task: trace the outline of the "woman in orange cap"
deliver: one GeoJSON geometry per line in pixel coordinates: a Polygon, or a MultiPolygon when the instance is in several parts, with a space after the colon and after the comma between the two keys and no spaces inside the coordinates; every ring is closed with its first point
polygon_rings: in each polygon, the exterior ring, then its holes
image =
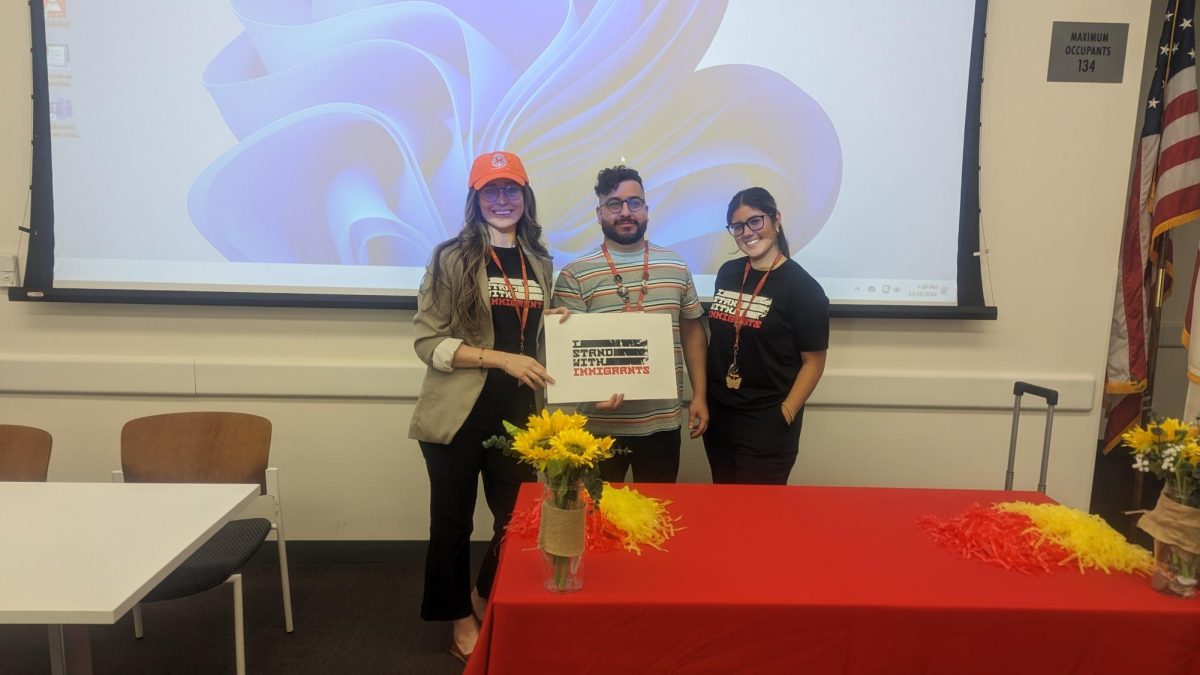
{"type": "Polygon", "coordinates": [[[565,312],[545,309],[545,298],[552,285],[552,262],[537,221],[535,198],[522,162],[514,153],[498,151],[477,156],[470,171],[464,223],[459,235],[436,246],[420,287],[414,325],[414,346],[427,368],[411,422],[409,436],[419,441],[430,479],[430,532],[421,615],[427,621],[453,621],[452,654],[465,661],[473,650],[498,561],[498,545],[514,507],[520,483],[536,480],[532,471],[498,449],[482,447],[485,439],[506,433],[502,421],[520,423],[539,408],[542,388],[553,380],[538,359],[543,315],[565,312]],[[494,518],[493,535],[475,585],[471,588],[469,546],[480,474],[483,479],[485,497],[494,518]]]}

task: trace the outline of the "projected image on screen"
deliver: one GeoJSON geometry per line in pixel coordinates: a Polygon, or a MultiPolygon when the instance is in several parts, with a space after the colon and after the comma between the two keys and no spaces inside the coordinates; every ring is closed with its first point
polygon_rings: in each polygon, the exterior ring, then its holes
{"type": "Polygon", "coordinates": [[[723,226],[727,200],[741,188],[760,184],[776,194],[795,258],[821,280],[833,302],[955,304],[956,246],[972,7],[898,10],[881,0],[869,20],[835,2],[716,1],[483,3],[472,1],[311,0],[303,2],[236,1],[225,3],[137,3],[137,7],[71,4],[68,17],[46,18],[52,109],[70,114],[52,127],[58,287],[412,295],[435,245],[458,232],[471,160],[480,153],[502,148],[520,154],[528,169],[549,247],[558,267],[601,243],[592,188],[597,170],[623,162],[640,170],[646,182],[652,241],[682,253],[706,297],[716,268],[739,253],[723,226]]]}

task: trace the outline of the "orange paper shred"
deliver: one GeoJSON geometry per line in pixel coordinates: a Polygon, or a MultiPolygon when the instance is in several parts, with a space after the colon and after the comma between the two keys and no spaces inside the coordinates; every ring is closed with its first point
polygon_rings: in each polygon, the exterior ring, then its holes
{"type": "MultiPolygon", "coordinates": [[[[612,525],[605,522],[598,509],[588,504],[585,522],[585,547],[587,551],[594,552],[624,549],[623,534],[612,525]]],[[[514,538],[526,541],[536,542],[538,537],[542,498],[532,499],[528,508],[515,510],[510,518],[504,538],[514,538]]]]}
{"type": "MultiPolygon", "coordinates": [[[[587,551],[627,550],[641,555],[643,544],[664,551],[663,544],[680,529],[676,524],[680,518],[671,516],[666,508],[671,501],[646,497],[627,485],[618,490],[605,482],[600,509],[589,501],[585,522],[585,542],[587,551]]],[[[533,498],[528,508],[514,511],[507,527],[505,538],[511,537],[536,542],[540,524],[541,498],[533,498]]]]}
{"type": "Polygon", "coordinates": [[[1006,502],[987,507],[976,504],[950,520],[928,515],[918,520],[918,524],[941,546],[969,559],[999,566],[1029,575],[1052,572],[1070,565],[1082,572],[1089,569],[1145,574],[1152,568],[1152,559],[1148,551],[1129,543],[1101,519],[1068,507],[1048,504],[1036,505],[1023,502],[1006,502]]]}
{"type": "Polygon", "coordinates": [[[968,559],[995,565],[1029,575],[1053,571],[1070,554],[1061,546],[1043,541],[1029,517],[1022,514],[1003,511],[974,504],[959,516],[949,519],[927,516],[918,520],[918,525],[928,532],[938,544],[968,559]]]}

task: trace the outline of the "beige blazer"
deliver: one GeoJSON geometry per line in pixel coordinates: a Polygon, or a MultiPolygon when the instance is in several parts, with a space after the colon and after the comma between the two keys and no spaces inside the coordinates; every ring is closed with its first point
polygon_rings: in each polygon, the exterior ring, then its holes
{"type": "MultiPolygon", "coordinates": [[[[494,349],[495,335],[489,312],[477,331],[469,331],[453,319],[453,299],[463,292],[478,292],[487,304],[489,296],[487,268],[480,268],[475,275],[474,288],[463,288],[461,283],[462,259],[458,246],[452,245],[440,251],[443,291],[435,294],[432,288],[432,262],[427,268],[418,293],[418,306],[414,319],[414,347],[418,357],[427,367],[409,429],[409,437],[417,440],[443,444],[449,443],[465,421],[482,390],[486,379],[487,369],[470,367],[444,372],[433,367],[433,355],[439,344],[449,338],[459,338],[468,346],[494,349]]],[[[525,252],[536,279],[541,286],[545,297],[544,307],[548,307],[552,281],[552,259],[525,252]]],[[[538,358],[544,362],[542,339],[543,326],[539,323],[537,343],[538,358]]],[[[536,392],[538,408],[543,405],[542,391],[536,392]]]]}

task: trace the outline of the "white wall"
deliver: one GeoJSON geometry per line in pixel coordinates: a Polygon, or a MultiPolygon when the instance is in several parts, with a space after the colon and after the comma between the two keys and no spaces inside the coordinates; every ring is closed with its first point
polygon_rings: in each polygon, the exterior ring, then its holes
{"type": "MultiPolygon", "coordinates": [[[[985,283],[1001,317],[995,322],[835,319],[827,375],[808,412],[794,482],[815,484],[1000,488],[1008,447],[1012,380],[1024,379],[1062,388],[1064,399],[1055,423],[1048,492],[1068,505],[1088,506],[1120,229],[1135,131],[1148,7],[1118,0],[993,0],[990,7],[983,101],[981,201],[986,242],[985,283]],[[1054,20],[1130,22],[1130,43],[1123,84],[1054,84],[1045,82],[1051,24],[1054,20]]],[[[104,481],[117,462],[120,424],[135,416],[184,409],[235,409],[267,415],[275,424],[273,462],[282,469],[291,536],[300,539],[422,539],[426,532],[427,481],[419,450],[405,435],[421,371],[411,349],[410,312],[0,303],[0,422],[40,425],[56,437],[50,480],[104,481]]],[[[29,173],[30,83],[26,4],[0,3],[0,181],[0,255],[24,251],[15,228],[26,221],[29,173]]],[[[1025,413],[1017,485],[1031,490],[1036,481],[1041,442],[1042,415],[1025,413]]],[[[685,443],[683,481],[709,480],[700,443],[685,443]]]]}

